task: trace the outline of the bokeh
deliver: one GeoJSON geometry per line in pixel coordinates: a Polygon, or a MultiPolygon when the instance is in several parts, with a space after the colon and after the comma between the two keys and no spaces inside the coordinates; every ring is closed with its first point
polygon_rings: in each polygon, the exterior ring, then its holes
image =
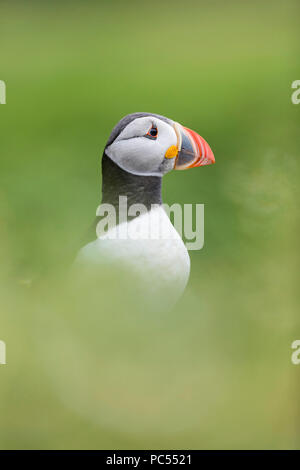
{"type": "Polygon", "coordinates": [[[7,365],[0,365],[0,449],[170,448],[201,449],[210,448],[299,448],[299,416],[300,366],[291,364],[291,342],[300,337],[298,286],[300,107],[291,103],[291,82],[300,78],[299,29],[299,9],[296,0],[261,2],[213,1],[153,2],[128,1],[1,2],[0,27],[0,79],[7,83],[7,105],[0,105],[0,284],[1,296],[0,337],[7,345],[7,365]],[[164,203],[205,203],[205,247],[200,251],[190,251],[192,267],[190,283],[180,303],[170,312],[152,312],[143,301],[143,295],[118,271],[106,270],[96,279],[76,286],[68,281],[69,266],[95,216],[101,193],[100,157],[110,131],[121,117],[136,110],[163,114],[200,133],[210,143],[216,158],[216,165],[166,175],[163,188],[164,203]]]}

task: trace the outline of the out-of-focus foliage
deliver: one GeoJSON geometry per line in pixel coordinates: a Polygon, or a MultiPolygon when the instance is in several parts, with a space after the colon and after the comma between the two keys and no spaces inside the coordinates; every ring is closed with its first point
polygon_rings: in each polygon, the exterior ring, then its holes
{"type": "Polygon", "coordinates": [[[0,107],[0,288],[1,298],[0,339],[7,343],[7,366],[0,366],[0,448],[295,448],[299,446],[299,369],[291,363],[291,342],[300,337],[297,257],[298,247],[299,116],[300,106],[291,105],[291,81],[300,78],[297,2],[220,2],[153,2],[2,2],[0,20],[0,79],[7,82],[7,104],[0,107]],[[93,218],[100,199],[100,155],[112,127],[123,115],[136,111],[148,111],[163,114],[201,133],[211,145],[217,162],[214,166],[169,174],[164,178],[164,202],[205,203],[205,247],[200,252],[191,252],[192,272],[187,293],[174,311],[167,313],[150,313],[130,281],[119,284],[120,272],[108,272],[79,286],[69,281],[68,266],[93,218]]]}

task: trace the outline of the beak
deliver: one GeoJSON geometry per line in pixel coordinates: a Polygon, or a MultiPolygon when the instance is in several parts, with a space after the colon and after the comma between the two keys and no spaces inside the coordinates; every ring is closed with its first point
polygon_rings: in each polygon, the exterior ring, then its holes
{"type": "Polygon", "coordinates": [[[191,168],[201,166],[207,165],[215,163],[215,159],[212,151],[210,147],[206,141],[199,135],[194,131],[182,126],[178,123],[175,123],[174,126],[178,141],[178,153],[175,164],[174,168],[178,170],[182,170],[191,168]]]}

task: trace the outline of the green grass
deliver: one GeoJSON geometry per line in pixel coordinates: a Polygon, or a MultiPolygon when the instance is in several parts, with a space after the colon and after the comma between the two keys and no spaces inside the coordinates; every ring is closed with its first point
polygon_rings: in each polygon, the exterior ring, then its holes
{"type": "Polygon", "coordinates": [[[291,83],[300,75],[297,2],[222,2],[217,0],[210,2],[33,2],[2,3],[0,23],[1,64],[0,77],[7,84],[7,105],[0,107],[0,278],[1,300],[0,339],[7,343],[7,366],[0,366],[0,448],[24,448],[299,448],[299,370],[291,364],[291,342],[300,336],[298,291],[299,277],[296,259],[298,249],[299,107],[291,104],[291,83]],[[162,315],[146,314],[140,298],[134,300],[126,284],[119,293],[116,272],[104,272],[99,285],[86,286],[77,292],[64,285],[64,268],[93,219],[100,196],[100,157],[111,128],[123,115],[136,111],[150,111],[163,114],[201,133],[211,145],[216,158],[215,166],[167,175],[164,182],[164,202],[205,203],[205,249],[191,253],[192,273],[187,293],[173,313],[162,315]],[[36,280],[30,289],[18,281],[29,278],[36,280]]]}

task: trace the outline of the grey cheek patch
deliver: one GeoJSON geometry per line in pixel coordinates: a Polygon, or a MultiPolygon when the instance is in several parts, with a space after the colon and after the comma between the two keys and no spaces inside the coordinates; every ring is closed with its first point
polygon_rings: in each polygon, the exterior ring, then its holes
{"type": "Polygon", "coordinates": [[[160,165],[158,169],[159,172],[163,174],[164,174],[170,171],[174,168],[175,161],[175,157],[174,159],[164,159],[162,163],[160,165]]]}

